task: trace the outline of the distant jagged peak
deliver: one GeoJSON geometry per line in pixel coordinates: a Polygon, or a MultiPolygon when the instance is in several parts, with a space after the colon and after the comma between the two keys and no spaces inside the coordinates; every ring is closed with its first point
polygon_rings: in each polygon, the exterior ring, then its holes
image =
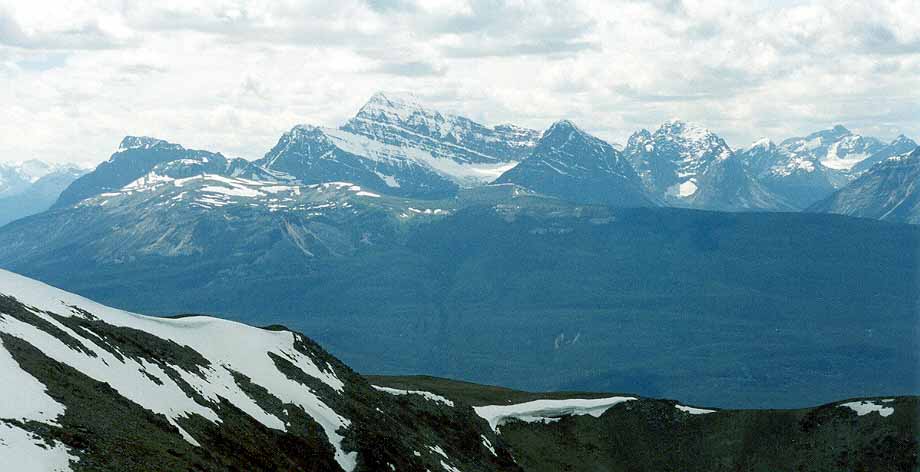
{"type": "MultiPolygon", "coordinates": [[[[306,142],[321,143],[326,143],[330,142],[330,134],[342,134],[340,133],[351,134],[331,128],[309,124],[297,124],[288,131],[284,133],[279,140],[278,145],[285,143],[292,144],[302,144],[306,142]]],[[[274,149],[269,151],[269,154],[273,153],[274,149]]]]}
{"type": "Polygon", "coordinates": [[[307,124],[297,124],[288,131],[283,133],[274,147],[267,152],[261,160],[256,161],[258,165],[267,170],[271,170],[277,161],[291,150],[300,148],[306,144],[311,143],[321,144],[324,148],[331,146],[329,138],[326,132],[328,128],[307,124]]]}
{"type": "Polygon", "coordinates": [[[627,150],[633,150],[652,141],[652,134],[647,128],[643,128],[632,133],[627,140],[625,148],[627,150]]]}
{"type": "Polygon", "coordinates": [[[22,160],[5,163],[0,162],[0,169],[7,173],[14,173],[26,180],[33,183],[48,175],[58,173],[68,173],[81,172],[87,170],[81,164],[65,162],[66,163],[44,161],[39,159],[32,158],[30,159],[22,160]]]}
{"type": "Polygon", "coordinates": [[[516,125],[509,123],[505,123],[494,126],[494,131],[505,138],[511,146],[518,147],[532,147],[542,134],[537,130],[516,125]]]}
{"type": "Polygon", "coordinates": [[[527,128],[510,123],[503,123],[495,126],[494,128],[497,130],[502,130],[514,133],[525,133],[529,134],[534,131],[529,128],[527,128]]]}
{"type": "Polygon", "coordinates": [[[751,150],[768,150],[774,148],[776,145],[771,139],[766,137],[762,137],[751,144],[748,149],[751,150]]]}
{"type": "Polygon", "coordinates": [[[555,122],[544,132],[544,136],[549,134],[562,132],[565,133],[577,132],[583,134],[587,134],[572,121],[568,119],[560,119],[555,122]]]}
{"type": "Polygon", "coordinates": [[[851,131],[847,128],[841,124],[835,124],[831,130],[832,132],[840,134],[851,134],[851,131]]]}
{"type": "Polygon", "coordinates": [[[424,125],[431,132],[445,134],[474,127],[480,127],[512,137],[517,136],[532,140],[539,137],[538,131],[508,123],[492,126],[479,123],[474,120],[451,111],[443,111],[432,105],[412,92],[401,91],[395,92],[385,91],[378,91],[361,107],[355,117],[341,128],[353,132],[356,127],[354,121],[366,121],[413,126],[424,125]]]}
{"type": "Polygon", "coordinates": [[[646,128],[641,128],[632,134],[632,136],[634,136],[644,138],[651,138],[652,134],[650,130],[646,128]]]}
{"type": "Polygon", "coordinates": [[[477,162],[486,163],[519,161],[527,155],[540,137],[539,131],[508,124],[493,126],[486,125],[461,115],[441,111],[425,103],[416,94],[404,92],[377,92],[361,107],[357,114],[338,129],[381,142],[401,147],[418,147],[433,150],[436,155],[445,156],[462,163],[477,162]]]}
{"type": "Polygon", "coordinates": [[[845,137],[853,135],[853,133],[847,128],[841,124],[837,124],[830,128],[818,131],[817,131],[808,135],[805,139],[810,140],[820,139],[823,141],[828,141],[830,142],[839,140],[845,137]]]}
{"type": "Polygon", "coordinates": [[[893,146],[904,144],[917,145],[917,143],[912,139],[903,134],[900,134],[889,143],[893,146]]]}
{"type": "Polygon", "coordinates": [[[367,103],[370,104],[389,104],[401,106],[422,108],[422,101],[417,94],[409,91],[376,91],[370,98],[367,103]]]}
{"type": "Polygon", "coordinates": [[[172,143],[158,138],[146,136],[125,136],[117,148],[116,153],[137,149],[149,149],[157,147],[167,147],[175,150],[184,149],[181,145],[172,143]]]}
{"type": "Polygon", "coordinates": [[[377,117],[382,116],[388,119],[403,122],[409,121],[414,114],[419,114],[425,116],[448,118],[454,115],[439,112],[428,106],[424,105],[422,100],[414,93],[405,91],[393,92],[378,91],[371,96],[358,112],[356,117],[377,117]]]}
{"type": "Polygon", "coordinates": [[[677,154],[682,161],[691,162],[710,159],[723,160],[730,158],[734,153],[722,138],[707,128],[699,124],[678,119],[672,119],[664,122],[652,136],[650,142],[643,146],[644,152],[662,151],[670,155],[677,154]]]}
{"type": "Polygon", "coordinates": [[[679,137],[690,142],[697,142],[707,140],[716,135],[707,128],[694,122],[690,122],[675,118],[673,118],[664,122],[655,133],[656,135],[661,136],[661,135],[679,137]]]}
{"type": "Polygon", "coordinates": [[[295,137],[302,137],[309,136],[313,137],[323,135],[325,135],[327,128],[321,126],[317,126],[310,124],[297,124],[289,131],[283,134],[295,137]]]}
{"type": "Polygon", "coordinates": [[[589,145],[596,148],[613,151],[615,150],[610,144],[595,136],[583,130],[572,121],[568,119],[560,119],[554,123],[544,131],[540,140],[537,146],[550,146],[555,148],[559,148],[574,145],[589,145]]]}

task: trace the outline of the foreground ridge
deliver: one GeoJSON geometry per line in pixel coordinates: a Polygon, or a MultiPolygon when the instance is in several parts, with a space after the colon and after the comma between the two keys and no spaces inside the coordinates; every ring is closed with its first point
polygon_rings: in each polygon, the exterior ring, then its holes
{"type": "Polygon", "coordinates": [[[394,396],[377,390],[305,336],[279,328],[261,329],[207,316],[190,316],[171,319],[147,317],[113,309],[6,271],[0,271],[0,363],[6,383],[0,391],[0,463],[13,465],[11,470],[138,470],[153,461],[164,470],[426,470],[444,465],[472,470],[517,470],[500,439],[469,409],[411,397],[394,396]]]}
{"type": "Polygon", "coordinates": [[[886,397],[844,400],[815,407],[790,410],[741,410],[706,408],[682,404],[676,401],[599,393],[579,392],[534,393],[427,376],[370,376],[372,383],[390,388],[421,389],[471,404],[510,448],[518,464],[528,471],[628,471],[799,470],[832,471],[870,470],[916,471],[920,449],[916,436],[916,422],[920,417],[920,397],[886,397]]]}

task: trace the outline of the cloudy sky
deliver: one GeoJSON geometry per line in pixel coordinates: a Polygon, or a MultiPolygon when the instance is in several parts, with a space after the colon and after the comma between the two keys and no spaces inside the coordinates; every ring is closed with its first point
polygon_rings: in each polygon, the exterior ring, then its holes
{"type": "Polygon", "coordinates": [[[108,158],[124,134],[152,135],[185,145],[252,159],[261,157],[285,130],[299,123],[336,126],[355,113],[374,91],[412,91],[431,106],[491,124],[510,122],[542,129],[563,116],[605,139],[622,143],[633,130],[676,118],[698,122],[720,134],[737,148],[763,136],[779,139],[842,123],[855,131],[890,139],[901,133],[920,139],[920,0],[810,1],[496,1],[346,0],[305,2],[236,0],[90,1],[0,0],[0,99],[0,162],[38,158],[91,164],[108,158]]]}

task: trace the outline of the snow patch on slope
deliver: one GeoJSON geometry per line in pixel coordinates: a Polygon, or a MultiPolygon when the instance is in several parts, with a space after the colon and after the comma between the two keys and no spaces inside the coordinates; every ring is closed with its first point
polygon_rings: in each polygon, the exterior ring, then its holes
{"type": "Polygon", "coordinates": [[[427,400],[444,404],[450,407],[454,407],[454,402],[442,396],[430,392],[418,390],[404,390],[380,386],[372,385],[374,389],[393,395],[399,396],[404,395],[417,395],[421,396],[427,400]]]}
{"type": "Polygon", "coordinates": [[[599,417],[610,408],[618,404],[637,399],[633,397],[610,397],[595,399],[562,399],[558,400],[544,399],[509,405],[494,405],[474,407],[475,412],[487,421],[492,429],[497,432],[500,425],[511,419],[530,422],[541,421],[558,421],[559,417],[578,415],[590,415],[594,417],[599,417]]]}
{"type": "MultiPolygon", "coordinates": [[[[363,136],[338,129],[328,128],[322,128],[323,133],[327,135],[335,146],[344,151],[377,162],[386,162],[399,165],[409,161],[425,166],[435,172],[462,184],[475,184],[488,183],[498,178],[501,174],[517,165],[518,161],[512,161],[500,163],[461,163],[449,158],[439,158],[422,149],[411,147],[403,147],[382,143],[363,136]]],[[[398,187],[383,179],[391,187],[398,187]]]]}
{"type": "MultiPolygon", "coordinates": [[[[22,421],[38,421],[56,425],[57,418],[65,413],[65,407],[56,401],[47,394],[45,386],[34,377],[22,369],[5,347],[0,340],[0,377],[3,381],[0,385],[0,418],[15,419],[22,421]]],[[[0,323],[6,321],[0,313],[0,323]]]]}
{"type": "Polygon", "coordinates": [[[697,415],[714,413],[717,411],[715,410],[698,408],[689,406],[679,405],[679,404],[674,406],[679,410],[687,413],[693,415],[697,415]]]}
{"type": "Polygon", "coordinates": [[[667,193],[669,196],[683,198],[688,198],[695,194],[698,188],[696,183],[696,179],[692,178],[681,183],[672,186],[667,189],[667,193]]]}
{"type": "Polygon", "coordinates": [[[848,408],[856,412],[858,416],[863,416],[877,411],[880,416],[885,417],[889,416],[894,413],[894,408],[881,405],[872,401],[857,401],[855,402],[850,402],[841,404],[837,407],[843,407],[848,408]]]}
{"type": "Polygon", "coordinates": [[[70,462],[79,459],[70,453],[70,449],[62,444],[56,443],[49,445],[29,432],[11,424],[6,423],[0,420],[0,468],[5,471],[26,472],[60,472],[71,471],[70,462]]]}

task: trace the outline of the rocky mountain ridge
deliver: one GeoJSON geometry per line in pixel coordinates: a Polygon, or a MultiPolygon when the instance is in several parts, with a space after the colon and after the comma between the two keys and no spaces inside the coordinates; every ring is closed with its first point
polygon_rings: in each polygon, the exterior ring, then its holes
{"type": "Polygon", "coordinates": [[[566,119],[541,132],[512,125],[485,126],[462,116],[439,112],[422,104],[414,95],[377,93],[349,120],[338,129],[299,124],[283,134],[275,146],[259,160],[228,159],[219,154],[185,149],[180,145],[149,137],[126,137],[110,159],[63,191],[55,207],[65,207],[91,196],[115,191],[150,172],[177,177],[206,173],[261,181],[312,185],[329,182],[349,182],[376,193],[412,199],[454,199],[462,189],[485,188],[493,184],[513,183],[534,192],[579,203],[602,203],[618,206],[662,205],[725,211],[795,211],[808,207],[859,176],[869,165],[917,146],[912,140],[902,136],[887,145],[874,138],[859,136],[840,125],[802,137],[785,139],[779,145],[764,139],[745,149],[732,150],[722,138],[700,125],[671,119],[653,132],[644,129],[633,134],[622,150],[589,135],[566,119]],[[584,147],[571,142],[563,153],[547,143],[563,130],[579,130],[584,147]]]}
{"type": "Polygon", "coordinates": [[[876,164],[851,183],[811,207],[808,211],[830,213],[904,223],[920,224],[920,148],[916,148],[912,151],[890,157],[876,164]]]}

